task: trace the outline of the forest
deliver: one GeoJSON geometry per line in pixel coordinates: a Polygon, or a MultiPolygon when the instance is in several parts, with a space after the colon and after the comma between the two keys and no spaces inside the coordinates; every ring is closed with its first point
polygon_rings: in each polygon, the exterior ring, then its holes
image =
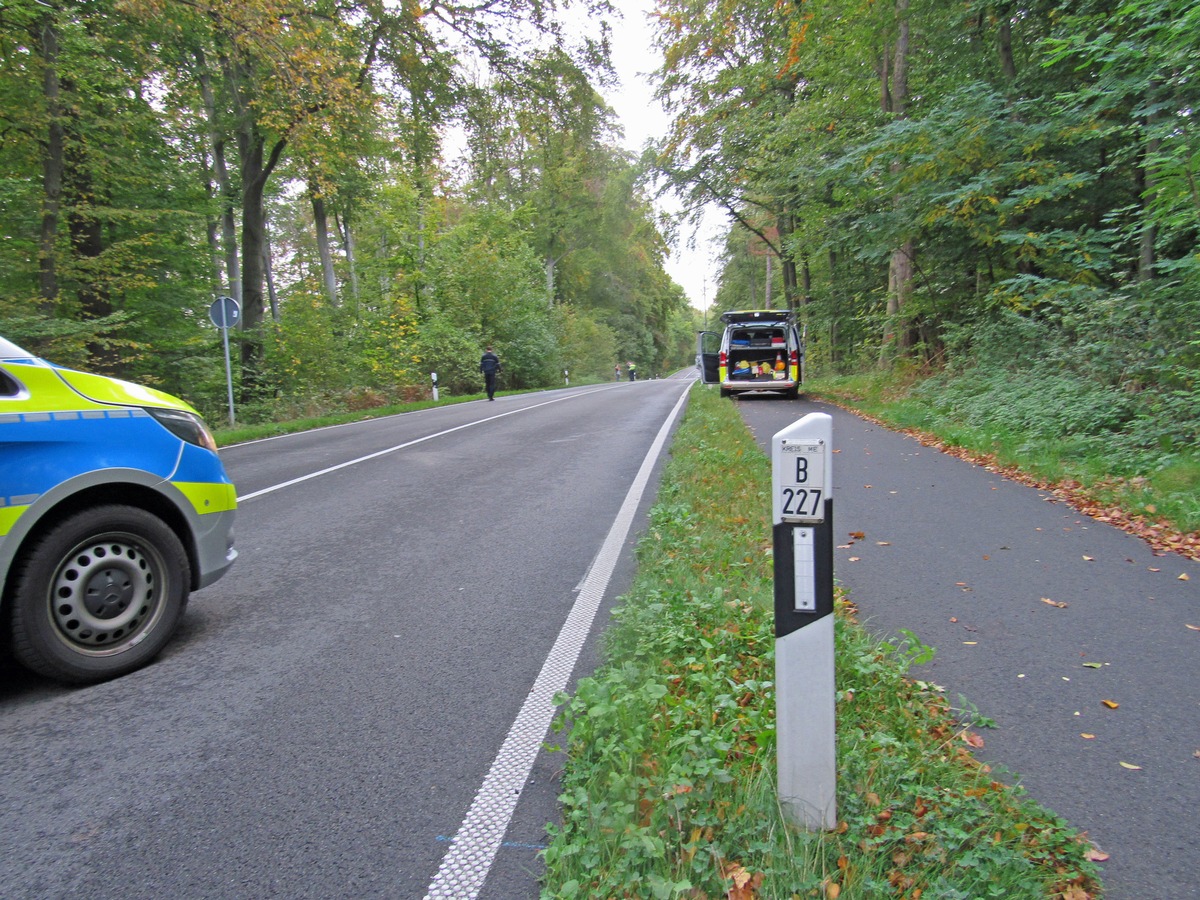
{"type": "Polygon", "coordinates": [[[714,308],[792,306],[807,325],[810,372],[905,366],[936,372],[986,360],[1015,384],[1058,386],[1086,426],[1137,432],[1137,440],[1167,447],[1200,443],[1200,149],[1194,122],[1200,61],[1200,8],[1184,0],[660,0],[649,18],[603,0],[242,0],[7,0],[0,9],[0,316],[5,336],[58,362],[116,374],[181,394],[214,419],[224,406],[221,336],[207,315],[215,297],[236,297],[243,317],[231,336],[241,419],[254,421],[332,407],[371,406],[422,393],[433,370],[448,393],[478,392],[478,354],[491,342],[505,361],[505,388],[541,387],[576,378],[605,378],[629,360],[649,374],[691,364],[699,313],[663,269],[674,242],[686,239],[688,216],[716,205],[729,220],[714,308]],[[668,130],[638,155],[621,149],[619,123],[604,100],[614,34],[645,27],[659,56],[649,61],[668,130]],[[659,211],[665,194],[683,204],[675,217],[659,211]]]}

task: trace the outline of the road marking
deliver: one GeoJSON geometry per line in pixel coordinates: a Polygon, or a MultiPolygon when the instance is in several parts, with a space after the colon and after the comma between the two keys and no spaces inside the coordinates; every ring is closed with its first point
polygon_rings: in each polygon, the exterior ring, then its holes
{"type": "Polygon", "coordinates": [[[532,405],[490,416],[419,438],[329,467],[256,491],[238,497],[237,502],[241,503],[352,466],[384,456],[415,445],[471,427],[566,400],[578,398],[597,391],[593,390],[556,398],[532,405]]]}
{"type": "Polygon", "coordinates": [[[687,397],[685,390],[659,430],[592,565],[567,618],[533,686],[491,766],[426,895],[425,900],[474,900],[483,886],[555,712],[553,697],[566,687],[612,575],[655,464],[660,455],[672,425],[687,397]]]}

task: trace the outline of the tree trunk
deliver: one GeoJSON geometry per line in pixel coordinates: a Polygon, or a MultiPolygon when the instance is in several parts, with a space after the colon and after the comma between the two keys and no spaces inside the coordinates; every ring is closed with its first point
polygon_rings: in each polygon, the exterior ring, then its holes
{"type": "MultiPolygon", "coordinates": [[[[880,350],[880,364],[885,366],[897,343],[897,330],[900,336],[898,343],[901,348],[907,348],[913,344],[912,335],[904,319],[907,305],[912,293],[914,243],[910,237],[894,250],[889,264],[887,303],[887,320],[880,350]]],[[[907,76],[910,34],[907,16],[909,0],[896,0],[897,35],[892,64],[890,91],[886,92],[891,104],[890,112],[897,118],[905,118],[908,95],[907,76]]],[[[899,196],[893,198],[894,207],[901,207],[903,198],[899,196]]],[[[900,163],[894,163],[893,172],[899,171],[900,163]]]]}
{"type": "Polygon", "coordinates": [[[324,198],[310,189],[310,193],[313,211],[316,240],[322,275],[322,279],[326,296],[332,306],[338,307],[337,282],[329,237],[328,218],[324,198]]]}
{"type": "Polygon", "coordinates": [[[43,91],[47,111],[48,125],[43,162],[43,193],[38,261],[40,306],[42,311],[48,314],[53,311],[58,295],[56,240],[60,213],[64,158],[64,140],[58,71],[58,32],[49,13],[37,34],[43,58],[43,91]]]}
{"type": "Polygon", "coordinates": [[[335,223],[342,241],[343,248],[346,255],[351,294],[354,304],[355,314],[357,319],[360,300],[360,295],[357,271],[356,250],[348,212],[343,212],[340,217],[335,218],[335,223]]]}
{"type": "MultiPolygon", "coordinates": [[[[786,303],[786,307],[789,311],[797,308],[798,284],[796,263],[789,253],[783,253],[781,257],[784,294],[786,303]]],[[[794,232],[795,220],[793,213],[788,211],[777,217],[777,228],[779,236],[779,247],[783,247],[794,232]]]]}
{"type": "MultiPolygon", "coordinates": [[[[223,261],[224,282],[231,297],[241,303],[241,271],[239,259],[235,211],[236,205],[236,195],[230,179],[225,154],[225,140],[218,126],[216,106],[205,57],[202,51],[197,51],[201,94],[208,122],[209,140],[213,158],[213,171],[216,179],[220,205],[221,250],[216,258],[223,261]]],[[[217,289],[222,289],[224,285],[219,284],[217,289]]]]}
{"type": "Polygon", "coordinates": [[[997,47],[1000,58],[1002,73],[1009,82],[1015,81],[1017,77],[1017,69],[1013,52],[1011,20],[1002,10],[997,35],[997,47]]]}
{"type": "Polygon", "coordinates": [[[264,198],[266,185],[286,146],[286,141],[281,139],[272,146],[270,156],[265,157],[265,141],[253,121],[244,122],[238,133],[240,163],[243,187],[242,210],[242,309],[242,327],[248,338],[242,342],[243,394],[246,400],[256,398],[261,390],[261,338],[258,332],[263,321],[265,269],[264,256],[266,217],[264,198]]]}
{"type": "Polygon", "coordinates": [[[273,264],[272,245],[270,233],[269,222],[264,222],[263,253],[263,270],[266,289],[272,321],[276,323],[280,322],[280,312],[277,293],[273,276],[273,264]]]}

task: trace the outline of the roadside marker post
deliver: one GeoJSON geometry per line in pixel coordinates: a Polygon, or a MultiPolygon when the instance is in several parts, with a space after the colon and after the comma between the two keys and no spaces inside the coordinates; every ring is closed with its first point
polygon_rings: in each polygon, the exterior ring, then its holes
{"type": "Polygon", "coordinates": [[[827,413],[810,413],[772,437],[774,582],[776,651],[775,673],[778,791],[781,804],[793,822],[811,830],[837,828],[833,586],[832,419],[827,413]]]}

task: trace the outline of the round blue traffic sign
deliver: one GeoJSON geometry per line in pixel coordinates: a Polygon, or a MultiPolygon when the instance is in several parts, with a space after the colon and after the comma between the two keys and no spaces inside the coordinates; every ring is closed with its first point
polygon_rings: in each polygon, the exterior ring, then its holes
{"type": "Polygon", "coordinates": [[[240,319],[240,307],[236,300],[227,296],[217,298],[210,307],[209,314],[213,324],[220,328],[229,328],[237,325],[240,319]]]}

